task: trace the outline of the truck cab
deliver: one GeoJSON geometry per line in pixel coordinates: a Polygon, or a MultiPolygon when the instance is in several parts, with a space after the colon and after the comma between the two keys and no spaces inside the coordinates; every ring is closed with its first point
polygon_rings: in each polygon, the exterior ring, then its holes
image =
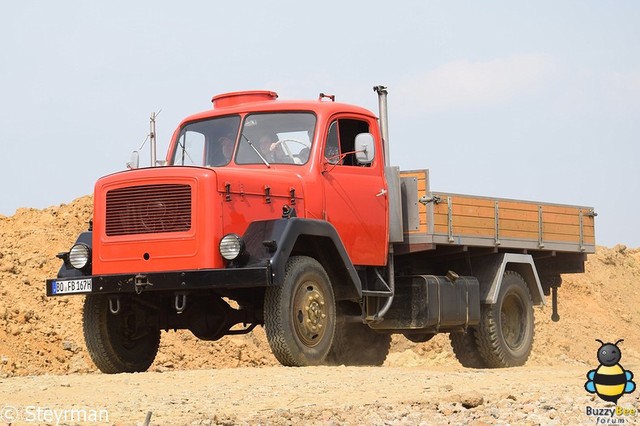
{"type": "Polygon", "coordinates": [[[385,265],[388,245],[386,184],[376,117],[364,109],[320,99],[314,102],[277,101],[274,92],[255,91],[220,95],[213,98],[214,109],[185,118],[176,131],[166,157],[167,167],[143,169],[114,174],[98,181],[95,188],[95,208],[93,222],[93,273],[152,272],[226,268],[228,262],[217,249],[225,235],[243,236],[253,222],[282,218],[284,208],[299,218],[329,222],[336,230],[352,263],[356,265],[385,265]],[[364,145],[356,148],[356,139],[366,137],[364,145]]]}

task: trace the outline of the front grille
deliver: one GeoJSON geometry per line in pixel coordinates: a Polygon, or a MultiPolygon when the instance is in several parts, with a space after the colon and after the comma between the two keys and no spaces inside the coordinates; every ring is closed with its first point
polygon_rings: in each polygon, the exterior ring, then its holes
{"type": "Polygon", "coordinates": [[[106,236],[114,236],[138,234],[161,233],[187,231],[191,229],[192,216],[191,201],[191,186],[182,184],[157,184],[155,185],[145,185],[116,189],[108,191],[106,197],[106,236]]]}

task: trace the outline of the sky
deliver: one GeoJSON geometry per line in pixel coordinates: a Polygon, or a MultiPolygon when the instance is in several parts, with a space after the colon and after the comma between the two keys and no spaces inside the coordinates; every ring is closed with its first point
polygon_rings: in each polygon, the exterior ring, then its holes
{"type": "MultiPolygon", "coordinates": [[[[133,150],[139,149],[149,131],[149,115],[157,111],[158,153],[164,153],[175,128],[184,116],[211,108],[211,96],[230,91],[263,89],[277,91],[281,99],[315,99],[320,92],[334,94],[340,102],[354,103],[378,112],[373,85],[388,86],[391,163],[403,169],[430,169],[431,190],[595,207],[598,245],[640,247],[640,168],[640,2],[632,1],[377,1],[247,1],[239,2],[189,1],[21,1],[0,4],[0,152],[4,153],[0,174],[0,214],[10,216],[20,207],[47,208],[92,193],[95,181],[101,176],[123,170],[133,150]]],[[[142,165],[149,164],[148,144],[141,151],[142,165]]]]}

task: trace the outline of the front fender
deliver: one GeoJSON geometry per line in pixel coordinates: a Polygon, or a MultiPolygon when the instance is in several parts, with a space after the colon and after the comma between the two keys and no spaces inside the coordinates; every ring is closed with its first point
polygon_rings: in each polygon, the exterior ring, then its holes
{"type": "MultiPolygon", "coordinates": [[[[75,269],[69,264],[68,259],[68,252],[63,252],[57,256],[62,259],[63,263],[58,273],[57,278],[73,278],[86,276],[91,275],[91,263],[86,267],[82,270],[75,269]]],[[[92,246],[92,231],[85,231],[80,234],[74,244],[81,243],[87,245],[91,250],[92,246]]],[[[73,245],[68,248],[70,249],[73,245]]]]}
{"type": "MultiPolygon", "coordinates": [[[[256,266],[266,263],[270,264],[272,272],[272,285],[281,285],[284,279],[286,263],[292,255],[301,254],[315,257],[327,269],[332,269],[335,273],[340,274],[341,285],[350,284],[355,290],[359,298],[362,294],[362,285],[359,277],[336,230],[331,223],[321,220],[298,218],[290,218],[255,222],[250,225],[244,235],[245,245],[248,255],[247,266],[256,266]]],[[[332,275],[330,270],[326,271],[332,275]]]]}

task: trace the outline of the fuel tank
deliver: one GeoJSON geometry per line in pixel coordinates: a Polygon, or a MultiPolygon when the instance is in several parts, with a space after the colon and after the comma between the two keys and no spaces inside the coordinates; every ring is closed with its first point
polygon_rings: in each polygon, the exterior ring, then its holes
{"type": "Polygon", "coordinates": [[[426,332],[436,332],[456,330],[479,323],[480,313],[479,282],[475,277],[461,276],[454,279],[450,277],[429,275],[397,276],[395,284],[395,294],[392,304],[383,321],[369,324],[371,328],[381,330],[422,330],[426,332]]]}

